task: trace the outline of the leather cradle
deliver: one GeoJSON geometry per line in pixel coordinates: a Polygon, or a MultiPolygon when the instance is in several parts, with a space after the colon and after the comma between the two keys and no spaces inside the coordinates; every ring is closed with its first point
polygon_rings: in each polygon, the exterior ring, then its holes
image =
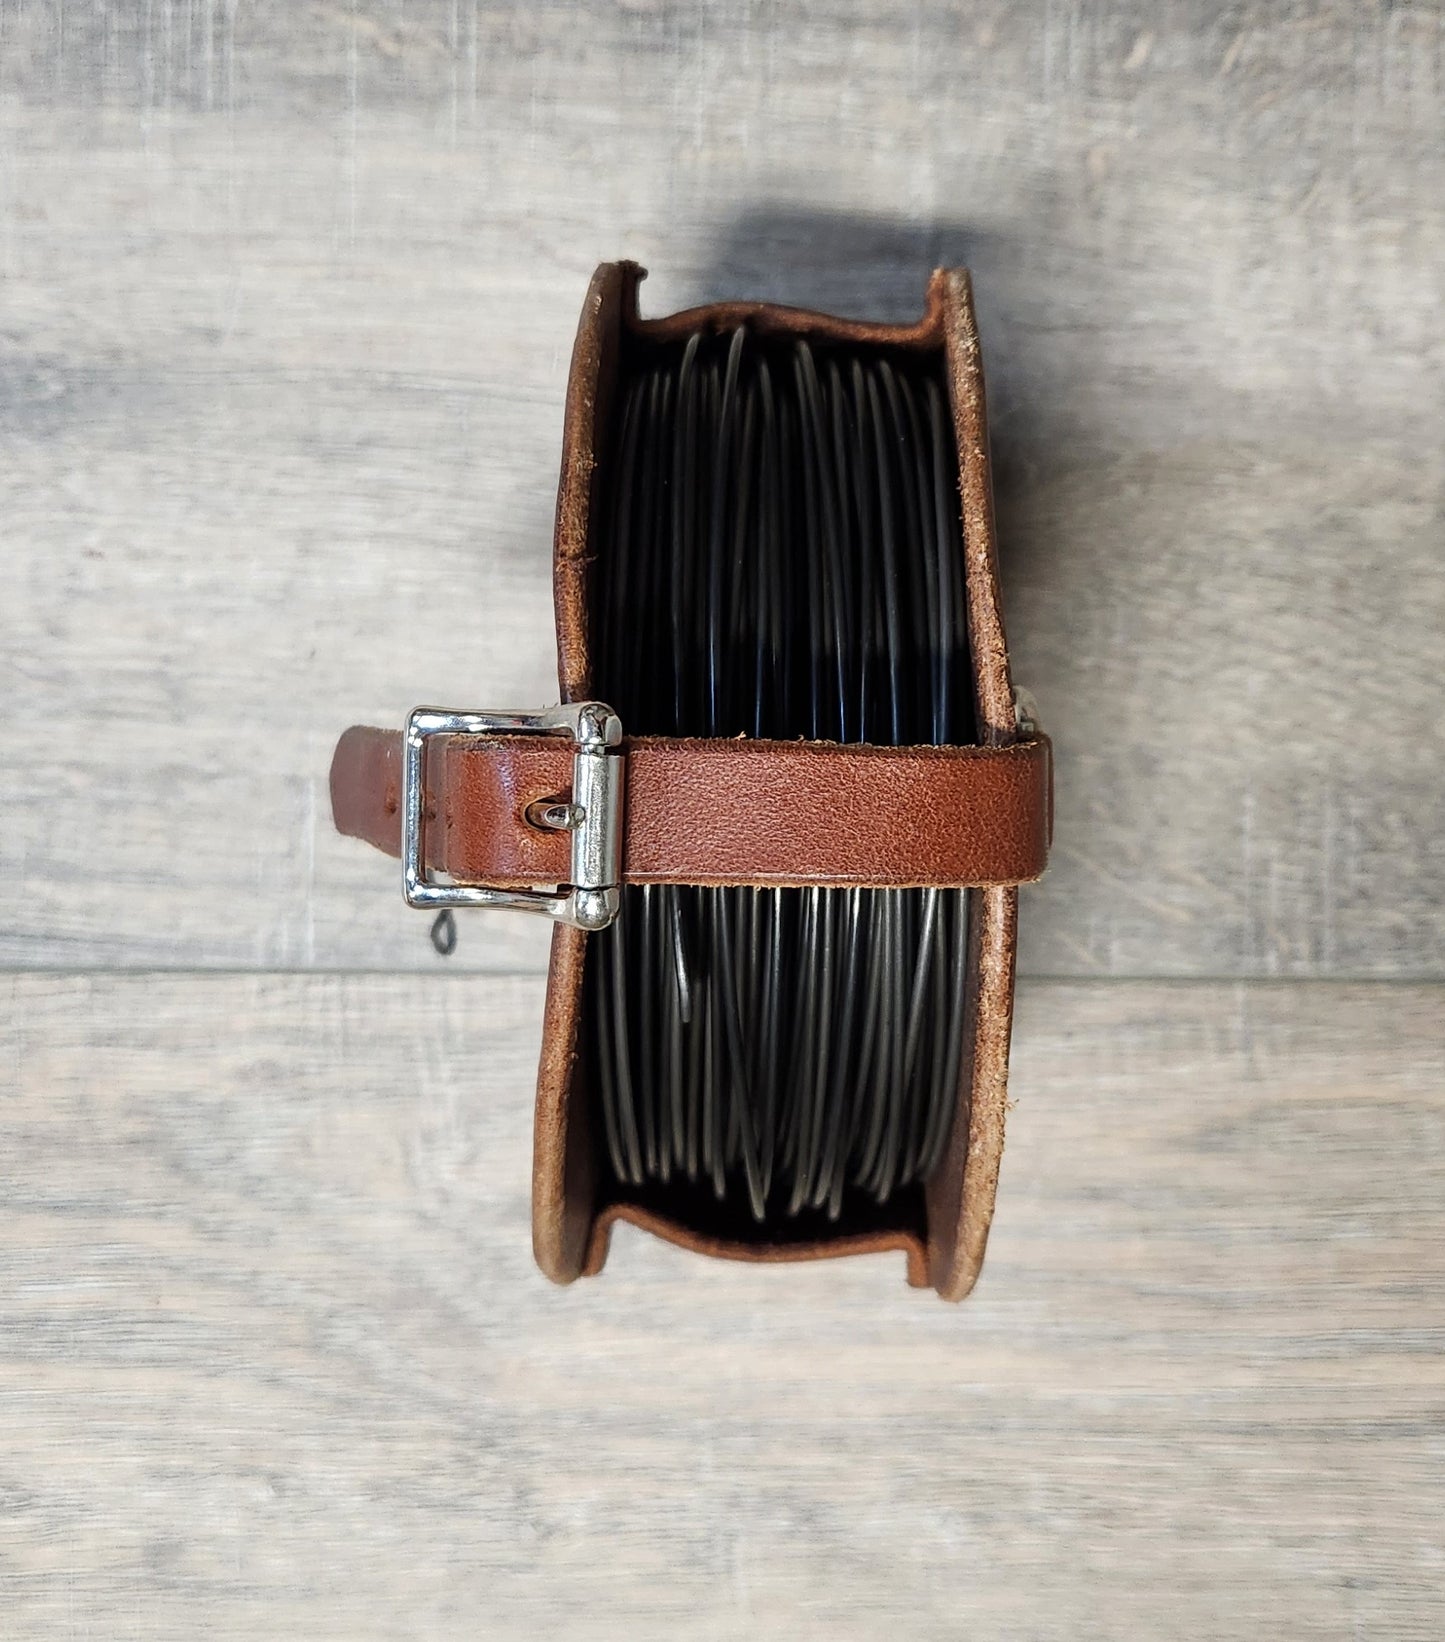
{"type": "MultiPolygon", "coordinates": [[[[639,738],[627,741],[623,881],[651,883],[969,887],[969,926],[960,1089],[948,1142],[917,1212],[815,1240],[736,1240],[704,1233],[653,1206],[612,1196],[591,1130],[588,1069],[579,1051],[587,933],[564,925],[554,929],[537,1092],[533,1181],[533,1242],[541,1270],[561,1283],[602,1269],[612,1225],[624,1219],[698,1252],[743,1259],[792,1260],[893,1248],[905,1253],[909,1282],[958,1300],[973,1286],[983,1259],[1002,1152],[1019,883],[1035,879],[1046,865],[1052,814],[1050,750],[1046,737],[1019,735],[1000,605],[982,371],[968,275],[941,269],[931,278],[924,317],[912,327],[850,322],[767,304],[722,303],[651,321],[637,315],[638,266],[620,262],[599,267],[586,298],[569,374],[554,551],[554,584],[560,687],[565,702],[593,698],[588,615],[594,577],[606,577],[592,550],[591,521],[625,336],[667,340],[732,327],[941,354],[958,445],[967,608],[979,746],[884,748],[817,743],[639,738]]],[[[500,736],[433,741],[425,767],[427,863],[432,870],[501,888],[561,883],[569,876],[570,837],[526,821],[529,803],[569,795],[573,748],[564,738],[500,736]]],[[[355,726],[339,742],[330,775],[337,828],[399,854],[400,734],[355,726]]]]}

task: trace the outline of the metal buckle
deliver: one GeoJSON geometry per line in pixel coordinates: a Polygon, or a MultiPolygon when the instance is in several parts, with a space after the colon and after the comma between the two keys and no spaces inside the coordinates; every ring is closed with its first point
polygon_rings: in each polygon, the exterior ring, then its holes
{"type": "Polygon", "coordinates": [[[599,702],[580,702],[538,711],[453,711],[422,707],[409,714],[403,742],[402,803],[402,854],[405,900],[413,907],[498,907],[540,912],[562,923],[590,931],[610,926],[620,909],[621,815],[625,760],[621,754],[608,752],[622,741],[622,724],[611,708],[599,702]],[[434,735],[494,735],[501,734],[570,734],[576,744],[571,802],[529,807],[529,821],[572,833],[571,881],[552,890],[506,890],[478,884],[436,883],[423,866],[423,815],[425,742],[434,735]]]}

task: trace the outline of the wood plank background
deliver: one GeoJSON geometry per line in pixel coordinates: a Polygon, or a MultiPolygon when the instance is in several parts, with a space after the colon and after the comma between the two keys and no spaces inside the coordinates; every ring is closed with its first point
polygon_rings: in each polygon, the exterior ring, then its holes
{"type": "Polygon", "coordinates": [[[1437,4],[982,3],[363,0],[0,0],[0,1259],[0,1633],[19,1637],[824,1636],[1437,1638],[1445,1633],[1445,930],[1444,427],[1445,13],[1437,4]],[[415,702],[520,705],[554,698],[548,559],[566,357],[591,266],[616,255],[649,264],[651,311],[740,294],[902,319],[937,262],[974,268],[990,380],[1010,633],[1058,748],[1058,855],[1027,898],[1012,1123],[994,1244],[980,1293],[956,1311],[909,1292],[889,1259],[775,1273],[704,1264],[624,1231],[602,1280],[555,1292],[531,1269],[525,1196],[545,932],[523,920],[472,918],[443,962],[381,859],[330,832],[324,771],[346,723],[396,723],[415,702]]]}
{"type": "Polygon", "coordinates": [[[623,1227],[603,1277],[558,1291],[533,1272],[525,1231],[531,1126],[525,1098],[541,1022],[534,977],[475,978],[53,975],[11,976],[6,989],[25,1078],[6,1106],[3,1457],[5,1536],[0,1581],[11,1636],[485,1636],[918,1637],[1439,1637],[1445,1545],[1445,1388],[1441,1382],[1445,1116],[1438,988],[1218,983],[1034,983],[1022,1000],[1006,1187],[981,1288],[958,1308],[907,1289],[899,1256],[775,1270],[700,1261],[623,1227]]]}
{"type": "MultiPolygon", "coordinates": [[[[0,6],[0,268],[5,284],[3,694],[11,708],[1,846],[4,958],[21,966],[427,967],[434,958],[375,860],[331,836],[322,785],[331,741],[349,721],[396,722],[416,702],[525,704],[555,695],[547,562],[566,364],[586,279],[597,260],[626,253],[652,266],[654,311],[717,295],[770,294],[858,313],[913,314],[935,261],[975,267],[993,396],[1009,606],[1020,675],[1038,694],[1059,749],[1057,870],[1031,901],[1023,958],[1029,974],[1445,977],[1445,862],[1437,822],[1445,720],[1442,530],[1442,14],[1434,8],[1123,6],[726,7],[410,4],[46,6],[0,6]]],[[[468,930],[455,966],[540,968],[540,932],[498,919],[468,930]]]]}

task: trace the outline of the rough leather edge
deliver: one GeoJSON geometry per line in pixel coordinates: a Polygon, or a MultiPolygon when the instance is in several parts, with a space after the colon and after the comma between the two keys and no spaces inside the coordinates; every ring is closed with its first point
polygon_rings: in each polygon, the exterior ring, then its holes
{"type": "Polygon", "coordinates": [[[1018,737],[1000,588],[984,375],[970,280],[966,270],[950,270],[934,275],[945,283],[944,340],[947,379],[959,451],[960,483],[969,633],[975,683],[980,741],[985,745],[1008,746],[1018,737]]]}
{"type": "Polygon", "coordinates": [[[926,1188],[929,1281],[943,1298],[956,1301],[969,1294],[981,1270],[994,1210],[1004,1139],[1018,890],[1006,888],[970,891],[968,973],[959,1107],[939,1166],[926,1188]]]}
{"type": "MultiPolygon", "coordinates": [[[[586,948],[586,933],[559,925],[553,932],[535,1110],[532,1214],[534,1255],[541,1270],[555,1282],[568,1283],[582,1274],[596,1208],[596,1162],[587,1119],[586,1077],[579,1066],[578,1045],[586,948]]],[[[615,384],[626,274],[621,264],[604,264],[596,270],[586,296],[574,346],[567,386],[554,542],[553,581],[561,700],[588,699],[591,671],[586,613],[591,570],[590,521],[597,483],[599,426],[603,425],[615,384]]]]}
{"type": "Polygon", "coordinates": [[[774,303],[750,301],[729,301],[699,306],[659,318],[643,319],[638,314],[638,288],[646,272],[637,264],[626,262],[615,265],[624,274],[622,323],[625,330],[642,339],[659,342],[682,340],[695,331],[721,332],[746,324],[759,334],[782,334],[911,350],[927,350],[939,347],[943,338],[947,292],[945,271],[935,271],[926,290],[924,313],[911,325],[850,320],[774,303]]]}
{"type": "Polygon", "coordinates": [[[905,1254],[907,1281],[914,1287],[928,1287],[930,1281],[924,1248],[917,1238],[905,1230],[863,1233],[792,1244],[755,1245],[705,1236],[636,1204],[612,1203],[598,1214],[592,1228],[583,1275],[597,1275],[605,1264],[613,1227],[620,1222],[630,1223],[674,1245],[696,1253],[743,1263],[790,1263],[898,1250],[905,1254]]]}
{"type": "Polygon", "coordinates": [[[635,305],[634,282],[628,263],[602,264],[594,274],[585,299],[570,366],[565,402],[563,439],[554,542],[553,582],[559,680],[563,702],[591,698],[591,664],[587,615],[593,559],[590,547],[590,522],[598,484],[600,429],[605,425],[615,387],[623,317],[630,304],[635,305]]]}
{"type": "Polygon", "coordinates": [[[585,932],[560,925],[554,930],[548,978],[535,1112],[532,1205],[534,1255],[540,1269],[555,1282],[568,1283],[584,1270],[595,1211],[597,1188],[596,1154],[590,1128],[584,1081],[577,1054],[586,940],[585,932]]]}
{"type": "MultiPolygon", "coordinates": [[[[959,1300],[972,1289],[981,1268],[994,1209],[1004,1136],[1016,945],[1017,889],[995,888],[969,892],[969,944],[965,983],[965,1021],[959,1103],[942,1159],[926,1189],[929,1280],[944,1299],[959,1300]]],[[[944,342],[948,385],[958,444],[969,632],[980,741],[989,746],[1010,746],[1018,736],[1001,603],[983,369],[969,277],[965,270],[944,272],[944,342]]]]}

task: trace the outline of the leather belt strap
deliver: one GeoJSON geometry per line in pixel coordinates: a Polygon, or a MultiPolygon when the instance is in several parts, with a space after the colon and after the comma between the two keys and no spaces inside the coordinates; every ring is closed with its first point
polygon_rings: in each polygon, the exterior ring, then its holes
{"type": "MultiPolygon", "coordinates": [[[[627,759],[622,876],[631,883],[762,886],[991,887],[1033,881],[1045,870],[1052,825],[1051,744],[1041,734],[1007,747],[886,747],[826,742],[649,738],[624,739],[619,754],[627,759]]],[[[429,746],[425,782],[425,865],[456,880],[509,889],[566,883],[570,870],[570,836],[527,820],[529,805],[571,798],[573,747],[553,736],[438,737],[429,746]]],[[[340,739],[330,772],[336,828],[400,855],[401,735],[393,731],[353,726],[340,739]]]]}

